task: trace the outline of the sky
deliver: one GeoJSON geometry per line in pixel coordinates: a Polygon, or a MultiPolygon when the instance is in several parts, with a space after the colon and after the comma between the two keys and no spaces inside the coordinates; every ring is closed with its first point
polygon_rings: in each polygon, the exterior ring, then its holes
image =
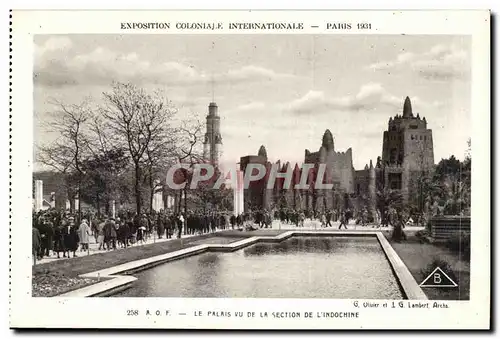
{"type": "MultiPolygon", "coordinates": [[[[45,127],[50,124],[50,113],[54,108],[51,103],[55,99],[68,104],[79,103],[89,98],[97,103],[101,102],[102,93],[110,90],[112,81],[130,82],[149,90],[160,89],[177,108],[179,120],[194,115],[203,120],[208,112],[208,104],[214,99],[219,108],[223,146],[223,162],[238,162],[241,156],[256,154],[263,144],[271,161],[303,162],[305,148],[313,152],[319,150],[324,131],[329,128],[334,137],[335,150],[343,152],[352,147],[354,169],[360,169],[381,154],[383,133],[391,116],[402,113],[404,98],[410,96],[414,113],[426,118],[429,128],[433,130],[435,162],[453,155],[462,160],[471,133],[470,84],[470,38],[464,36],[348,35],[142,35],[39,35],[34,37],[34,140],[36,145],[45,145],[58,138],[45,127]]],[[[34,170],[42,169],[37,163],[34,170]]]]}

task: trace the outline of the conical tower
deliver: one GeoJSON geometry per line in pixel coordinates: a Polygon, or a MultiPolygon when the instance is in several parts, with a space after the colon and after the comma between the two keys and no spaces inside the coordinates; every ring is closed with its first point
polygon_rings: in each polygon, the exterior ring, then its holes
{"type": "Polygon", "coordinates": [[[409,97],[407,96],[405,99],[403,109],[403,118],[409,118],[413,117],[411,102],[409,97]]]}
{"type": "Polygon", "coordinates": [[[332,134],[330,130],[328,128],[323,135],[322,144],[322,148],[323,146],[327,151],[334,150],[334,142],[332,134]]]}

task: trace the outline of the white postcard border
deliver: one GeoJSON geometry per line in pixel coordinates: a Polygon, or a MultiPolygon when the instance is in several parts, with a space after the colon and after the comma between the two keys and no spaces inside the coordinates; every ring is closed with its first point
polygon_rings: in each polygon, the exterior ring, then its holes
{"type": "Polygon", "coordinates": [[[490,58],[490,20],[488,11],[354,11],[348,12],[316,11],[200,11],[175,12],[157,11],[14,11],[12,21],[12,117],[11,242],[11,310],[10,319],[12,327],[163,328],[277,328],[283,329],[306,328],[330,329],[375,328],[381,329],[400,328],[430,329],[489,328],[490,296],[490,58]],[[33,35],[38,34],[112,34],[262,34],[262,32],[240,31],[217,31],[209,32],[187,31],[126,31],[120,30],[120,22],[135,21],[217,21],[226,22],[230,20],[273,21],[277,18],[282,22],[304,22],[305,30],[273,34],[462,34],[472,36],[472,91],[471,95],[473,169],[472,174],[472,218],[474,222],[471,240],[471,301],[448,301],[449,308],[428,310],[406,309],[402,312],[392,312],[379,309],[355,309],[352,300],[268,299],[231,299],[91,298],[31,298],[31,240],[31,211],[32,205],[33,135],[32,130],[33,108],[33,35]],[[282,312],[298,310],[316,312],[325,311],[360,312],[360,318],[340,319],[293,319],[259,318],[258,313],[274,311],[282,312]],[[310,29],[311,24],[324,24],[330,21],[371,22],[377,29],[370,31],[336,32],[310,29]],[[196,310],[205,313],[210,310],[256,312],[256,318],[193,317],[196,310]],[[153,312],[171,310],[171,316],[126,316],[129,309],[149,310],[153,312]]]}

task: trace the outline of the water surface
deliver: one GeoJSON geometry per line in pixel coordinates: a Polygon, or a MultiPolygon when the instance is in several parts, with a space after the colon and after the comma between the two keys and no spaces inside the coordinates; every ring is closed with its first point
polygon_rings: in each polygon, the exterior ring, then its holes
{"type": "Polygon", "coordinates": [[[273,244],[261,243],[230,253],[206,253],[171,262],[134,274],[138,278],[133,287],[113,296],[118,297],[225,297],[248,298],[355,298],[378,299],[402,299],[403,296],[381,247],[376,237],[345,237],[293,237],[280,243],[273,244]]]}

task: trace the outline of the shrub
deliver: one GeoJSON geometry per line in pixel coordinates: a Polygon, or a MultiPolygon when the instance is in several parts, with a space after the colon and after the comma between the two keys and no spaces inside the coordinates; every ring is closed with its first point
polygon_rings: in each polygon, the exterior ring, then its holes
{"type": "Polygon", "coordinates": [[[415,231],[415,236],[418,238],[424,238],[429,236],[430,235],[429,231],[425,230],[420,230],[416,232],[415,231]]]}
{"type": "Polygon", "coordinates": [[[430,236],[430,232],[427,230],[420,230],[416,232],[415,233],[415,237],[422,243],[429,242],[428,237],[430,236]]]}
{"type": "Polygon", "coordinates": [[[455,252],[459,253],[465,258],[470,258],[470,234],[465,232],[460,232],[449,239],[447,240],[446,245],[447,248],[455,252]]]}
{"type": "Polygon", "coordinates": [[[429,231],[431,230],[431,226],[432,226],[431,220],[430,219],[426,221],[425,226],[426,230],[429,231]]]}

